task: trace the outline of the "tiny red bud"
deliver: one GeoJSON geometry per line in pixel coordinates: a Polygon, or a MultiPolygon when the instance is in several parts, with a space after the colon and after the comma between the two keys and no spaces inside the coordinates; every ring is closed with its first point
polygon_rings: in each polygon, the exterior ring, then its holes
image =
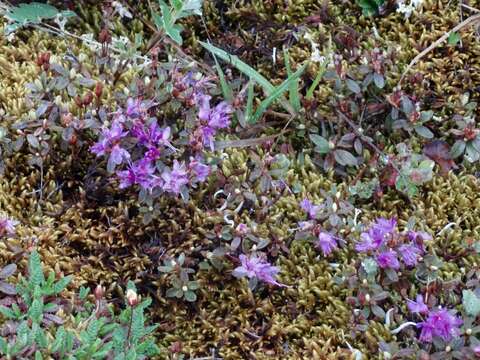
{"type": "Polygon", "coordinates": [[[82,107],[83,103],[81,97],[77,95],[77,96],[74,97],[74,100],[75,102],[78,107],[82,107]]]}
{"type": "Polygon", "coordinates": [[[100,98],[103,92],[103,84],[101,82],[97,82],[95,88],[95,94],[97,98],[100,98]]]}
{"type": "Polygon", "coordinates": [[[89,91],[84,97],[83,100],[83,104],[84,106],[88,106],[92,101],[93,100],[93,96],[92,92],[89,91]]]}

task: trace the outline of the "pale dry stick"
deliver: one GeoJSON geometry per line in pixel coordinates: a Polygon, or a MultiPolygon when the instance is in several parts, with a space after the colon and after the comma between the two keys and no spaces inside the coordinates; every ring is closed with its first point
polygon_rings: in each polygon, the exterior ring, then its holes
{"type": "Polygon", "coordinates": [[[452,29],[443,35],[433,43],[421,52],[410,62],[400,78],[398,85],[400,86],[403,80],[406,75],[413,67],[415,65],[426,55],[431,51],[437,47],[442,43],[447,40],[451,33],[457,32],[466,27],[475,23],[480,22],[480,13],[478,13],[469,17],[460,23],[452,29]]]}

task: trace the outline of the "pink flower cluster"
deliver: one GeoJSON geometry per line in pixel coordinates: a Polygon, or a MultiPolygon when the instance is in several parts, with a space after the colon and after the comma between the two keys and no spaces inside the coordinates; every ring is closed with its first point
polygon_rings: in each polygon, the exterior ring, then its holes
{"type": "MultiPolygon", "coordinates": [[[[115,172],[120,182],[119,187],[126,188],[136,185],[150,193],[159,191],[176,195],[188,193],[188,186],[205,181],[210,173],[210,168],[203,160],[203,147],[196,147],[182,153],[172,145],[172,129],[168,126],[161,127],[158,123],[156,118],[150,116],[149,111],[153,104],[137,99],[129,98],[125,109],[118,112],[110,126],[103,129],[100,140],[91,147],[91,151],[97,156],[108,157],[107,170],[111,173],[115,172]],[[183,157],[183,161],[178,158],[183,157]]],[[[214,137],[219,129],[223,129],[229,127],[231,108],[224,101],[214,107],[210,106],[210,96],[197,91],[194,97],[198,110],[198,124],[190,137],[200,136],[202,144],[213,150],[214,137]]]]}
{"type": "Polygon", "coordinates": [[[418,295],[415,301],[407,300],[407,306],[410,312],[426,316],[425,320],[417,324],[417,327],[421,329],[419,340],[423,342],[432,342],[434,337],[438,337],[448,342],[461,333],[459,327],[464,323],[460,318],[455,316],[452,312],[442,308],[439,308],[431,311],[424,302],[422,295],[418,295]]]}
{"type": "Polygon", "coordinates": [[[397,230],[397,223],[396,219],[392,219],[378,218],[370,227],[369,229],[360,235],[361,241],[356,244],[355,248],[358,252],[367,253],[371,253],[375,255],[375,259],[379,267],[384,269],[388,268],[396,270],[400,269],[402,263],[407,267],[414,267],[418,262],[420,257],[424,252],[424,241],[431,239],[430,235],[424,232],[407,231],[406,233],[399,233],[397,230]]]}
{"type": "Polygon", "coordinates": [[[315,246],[322,251],[323,255],[326,256],[330,255],[334,250],[338,248],[338,244],[337,239],[334,235],[327,231],[319,230],[319,227],[314,224],[321,206],[315,205],[309,200],[305,198],[300,202],[300,206],[304,212],[308,215],[309,220],[300,222],[299,225],[302,230],[313,230],[317,237],[317,239],[315,242],[315,246]]]}
{"type": "Polygon", "coordinates": [[[278,282],[276,280],[277,275],[279,271],[279,267],[273,266],[261,257],[256,255],[252,255],[248,257],[242,254],[239,258],[241,262],[241,266],[235,268],[232,274],[237,278],[248,277],[249,279],[256,278],[256,279],[267,283],[273,285],[284,287],[285,285],[278,282]]]}

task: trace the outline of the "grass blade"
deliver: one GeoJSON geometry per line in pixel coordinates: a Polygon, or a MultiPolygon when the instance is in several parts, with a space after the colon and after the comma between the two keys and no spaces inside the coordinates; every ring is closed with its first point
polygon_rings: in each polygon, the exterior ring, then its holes
{"type": "MultiPolygon", "coordinates": [[[[229,53],[210,44],[200,41],[198,42],[207,50],[218,57],[227,62],[228,62],[238,69],[241,72],[251,79],[255,81],[264,89],[268,96],[275,90],[275,86],[268,80],[258,72],[250,66],[239,59],[237,56],[229,54],[229,53]]],[[[291,114],[294,115],[297,114],[290,104],[286,99],[280,99],[283,107],[291,114]]]]}
{"type": "MultiPolygon", "coordinates": [[[[299,82],[297,78],[296,80],[291,83],[289,87],[289,100],[292,106],[296,112],[299,112],[301,108],[301,104],[299,94],[299,82]]],[[[288,77],[289,79],[292,75],[292,71],[290,65],[290,61],[288,51],[287,49],[284,49],[284,53],[285,63],[286,68],[288,77]]]]}
{"type": "Polygon", "coordinates": [[[230,103],[234,102],[233,101],[233,91],[229,83],[228,83],[215,55],[214,54],[214,58],[216,66],[215,65],[218,74],[221,86],[223,97],[230,103]]]}
{"type": "Polygon", "coordinates": [[[308,64],[304,64],[304,65],[287,79],[280,85],[264,100],[261,103],[257,109],[252,119],[252,122],[255,123],[259,120],[262,115],[270,105],[282,95],[291,85],[293,83],[298,80],[298,79],[304,71],[307,65],[308,64]]]}
{"type": "Polygon", "coordinates": [[[254,88],[254,84],[253,81],[249,81],[248,86],[247,100],[246,111],[245,120],[246,118],[246,123],[250,123],[253,111],[254,88]]]}

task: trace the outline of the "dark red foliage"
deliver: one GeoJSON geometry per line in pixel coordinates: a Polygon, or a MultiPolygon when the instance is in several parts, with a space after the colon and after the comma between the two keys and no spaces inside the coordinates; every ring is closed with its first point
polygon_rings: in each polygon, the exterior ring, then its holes
{"type": "Polygon", "coordinates": [[[385,187],[394,187],[398,176],[399,174],[397,170],[390,164],[388,164],[383,170],[380,175],[380,184],[385,187]]]}
{"type": "Polygon", "coordinates": [[[450,153],[450,149],[449,144],[442,140],[435,140],[425,144],[423,149],[423,153],[428,157],[434,161],[440,166],[442,175],[446,175],[452,169],[457,169],[458,167],[455,163],[450,153]]]}

